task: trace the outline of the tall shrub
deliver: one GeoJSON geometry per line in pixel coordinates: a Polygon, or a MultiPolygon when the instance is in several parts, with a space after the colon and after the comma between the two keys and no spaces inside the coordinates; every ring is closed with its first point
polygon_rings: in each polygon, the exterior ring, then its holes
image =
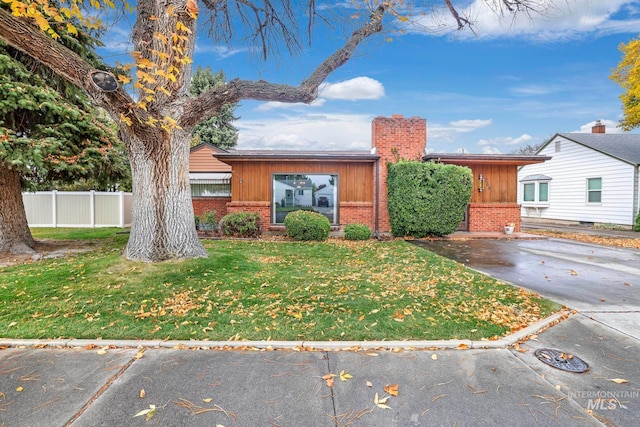
{"type": "Polygon", "coordinates": [[[397,163],[388,165],[388,208],[393,236],[411,236],[418,237],[447,235],[456,231],[464,217],[467,206],[472,194],[473,183],[471,170],[465,167],[428,162],[406,161],[401,160],[397,163]]]}
{"type": "Polygon", "coordinates": [[[329,220],[322,214],[315,212],[303,210],[298,210],[287,214],[284,220],[284,225],[288,236],[296,240],[309,241],[323,241],[327,239],[329,235],[331,226],[329,220]]]}

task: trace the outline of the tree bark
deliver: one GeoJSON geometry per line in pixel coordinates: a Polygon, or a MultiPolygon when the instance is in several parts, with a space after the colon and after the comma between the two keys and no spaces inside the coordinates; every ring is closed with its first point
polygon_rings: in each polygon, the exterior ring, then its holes
{"type": "Polygon", "coordinates": [[[23,203],[20,177],[18,171],[10,168],[6,162],[0,160],[0,252],[4,252],[8,251],[15,254],[35,253],[35,241],[32,236],[29,228],[23,203]]]}
{"type": "Polygon", "coordinates": [[[122,132],[122,137],[127,147],[132,170],[133,199],[132,212],[132,225],[129,240],[123,254],[127,259],[148,262],[153,262],[178,258],[193,258],[206,257],[207,253],[199,240],[195,226],[189,179],[189,158],[190,132],[176,129],[169,134],[158,131],[155,136],[160,139],[151,141],[142,139],[138,136],[122,132]]]}

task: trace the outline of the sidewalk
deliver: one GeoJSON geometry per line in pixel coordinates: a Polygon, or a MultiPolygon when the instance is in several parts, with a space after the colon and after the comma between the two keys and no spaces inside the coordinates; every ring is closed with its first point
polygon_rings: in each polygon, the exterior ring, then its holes
{"type": "Polygon", "coordinates": [[[581,315],[576,315],[515,347],[486,349],[407,350],[402,348],[334,351],[262,350],[258,351],[191,349],[182,344],[182,348],[107,348],[91,345],[84,348],[6,348],[0,351],[0,422],[2,426],[210,426],[424,426],[428,425],[487,426],[561,425],[565,426],[636,425],[640,410],[640,342],[622,334],[612,334],[609,329],[581,315]],[[575,354],[590,365],[590,370],[582,374],[564,372],[544,364],[532,354],[536,348],[552,348],[575,354]],[[157,408],[149,421],[133,415],[152,407],[157,408]],[[385,386],[397,384],[397,397],[385,392],[385,386]],[[596,401],[598,391],[619,400],[596,401]]]}

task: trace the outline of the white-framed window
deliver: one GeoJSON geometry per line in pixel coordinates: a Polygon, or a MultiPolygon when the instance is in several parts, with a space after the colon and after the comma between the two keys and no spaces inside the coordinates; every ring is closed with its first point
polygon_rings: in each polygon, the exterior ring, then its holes
{"type": "Polygon", "coordinates": [[[551,179],[550,177],[543,175],[533,175],[525,177],[521,180],[522,186],[522,192],[523,196],[522,201],[524,205],[530,205],[545,206],[549,204],[549,183],[551,179]]]}
{"type": "Polygon", "coordinates": [[[602,177],[596,178],[587,178],[587,204],[598,204],[602,203],[602,177]]]}

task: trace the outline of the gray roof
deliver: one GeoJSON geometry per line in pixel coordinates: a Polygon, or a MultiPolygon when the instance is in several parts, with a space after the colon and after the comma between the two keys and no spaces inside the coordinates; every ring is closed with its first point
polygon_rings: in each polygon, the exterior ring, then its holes
{"type": "Polygon", "coordinates": [[[640,165],[640,134],[605,134],[583,133],[560,133],[557,135],[602,153],[635,165],[640,165]]]}

